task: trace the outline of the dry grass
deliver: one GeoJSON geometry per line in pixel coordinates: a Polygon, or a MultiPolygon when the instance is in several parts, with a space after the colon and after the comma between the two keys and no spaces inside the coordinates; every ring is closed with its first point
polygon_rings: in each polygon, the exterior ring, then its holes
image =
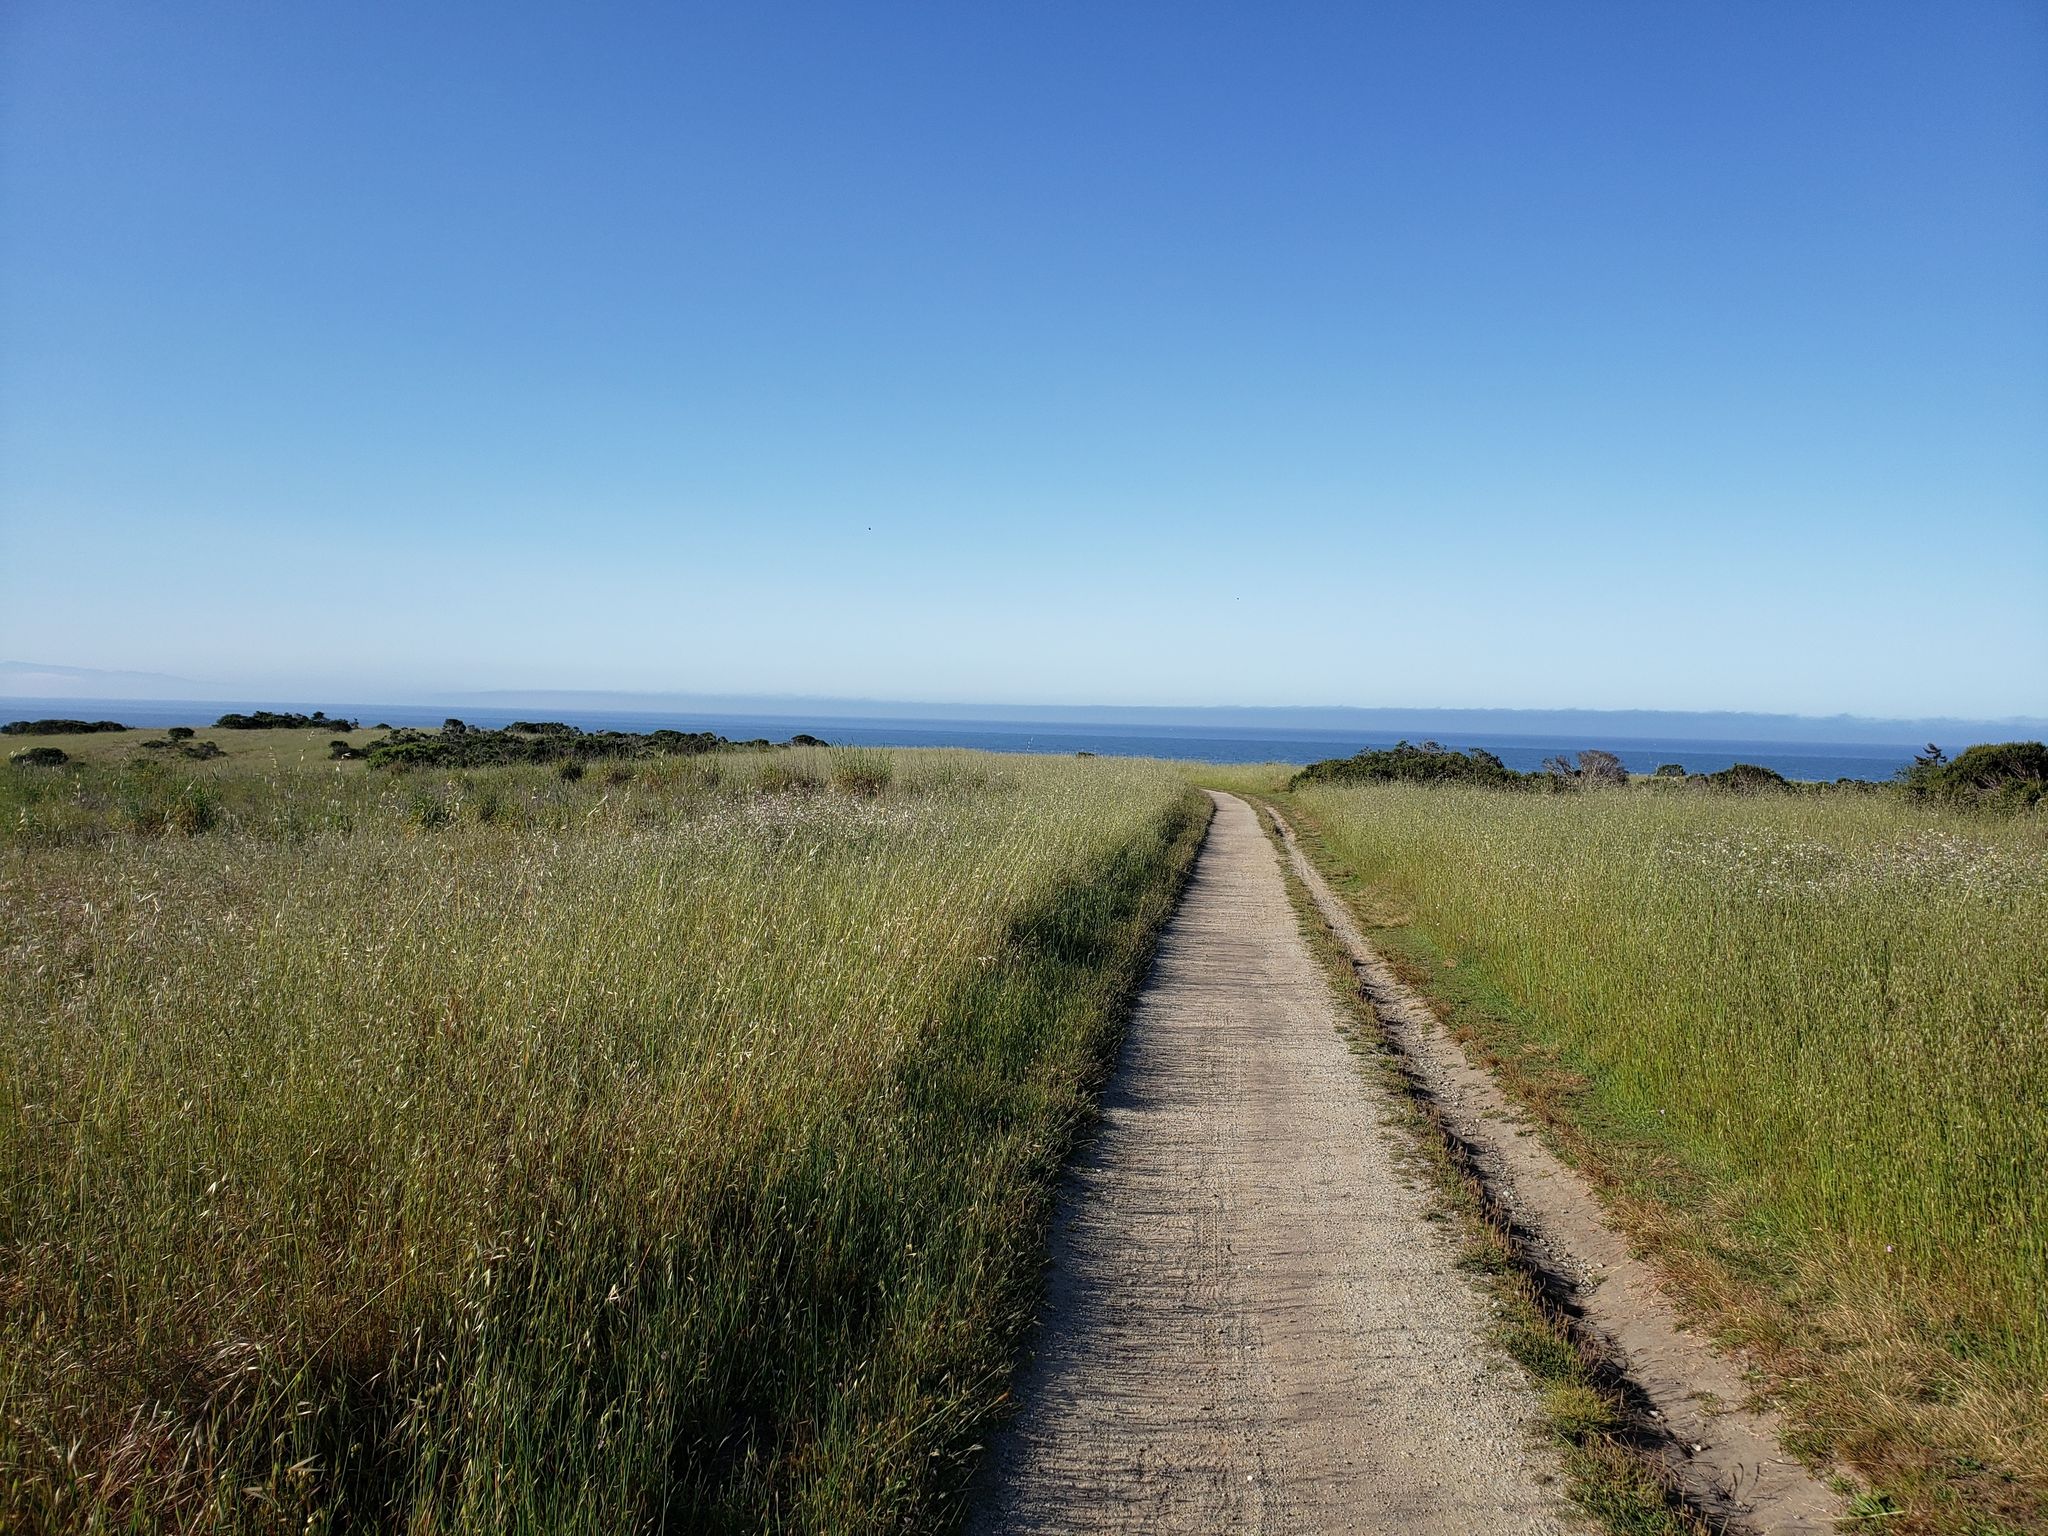
{"type": "Polygon", "coordinates": [[[310,771],[68,770],[9,778],[0,896],[0,1169],[0,1528],[895,1531],[933,1518],[957,1490],[968,1446],[995,1406],[1036,1281],[1047,1193],[1197,835],[1203,808],[1174,773],[1147,765],[929,754],[789,753],[655,761],[566,783],[547,770],[500,769],[432,779],[310,771]]]}
{"type": "Polygon", "coordinates": [[[1307,789],[1289,798],[1370,918],[1413,917],[1379,938],[1492,1053],[1512,1086],[1554,1118],[1581,1161],[1607,1176],[1623,1213],[1720,1329],[1775,1358],[1808,1449],[1843,1456],[1870,1473],[1902,1514],[1891,1527],[1994,1533],[2048,1518],[2048,1317],[2048,1185],[2038,1159],[2048,1140],[2048,1058],[2041,956],[2048,951],[2048,842],[2038,821],[1961,818],[1887,797],[1747,798],[1629,792],[1543,797],[1393,786],[1307,789]]]}
{"type": "MultiPolygon", "coordinates": [[[[217,769],[231,765],[240,771],[268,771],[329,765],[331,740],[342,739],[361,750],[387,733],[374,729],[345,732],[306,729],[221,730],[200,722],[193,723],[198,737],[219,747],[224,757],[214,760],[217,769]]],[[[83,765],[109,765],[147,759],[141,744],[166,739],[166,728],[145,727],[114,732],[0,737],[0,756],[29,747],[55,746],[83,765]]],[[[361,761],[333,762],[333,768],[361,772],[361,761]]],[[[180,768],[200,765],[179,761],[180,768]]]]}

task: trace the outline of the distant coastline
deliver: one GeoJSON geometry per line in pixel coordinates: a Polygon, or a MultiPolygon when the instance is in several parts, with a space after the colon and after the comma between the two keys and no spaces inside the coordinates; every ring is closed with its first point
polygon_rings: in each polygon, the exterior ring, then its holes
{"type": "MultiPolygon", "coordinates": [[[[343,700],[162,700],[0,697],[0,720],[46,717],[107,718],[142,727],[208,724],[227,709],[322,709],[369,725],[436,726],[451,716],[492,728],[540,715],[584,728],[709,730],[737,739],[783,740],[804,732],[846,745],[965,748],[1009,752],[1143,756],[1222,762],[1308,762],[1409,740],[1436,739],[1456,748],[1484,747],[1518,770],[1534,770],[1549,756],[1597,747],[1616,753],[1631,772],[1650,772],[1671,761],[1697,772],[1715,772],[1737,761],[1756,763],[1798,780],[1889,779],[1930,738],[1952,752],[2002,731],[2030,735],[2015,723],[1976,723],[1964,731],[1902,731],[1891,739],[1733,738],[1642,730],[1645,712],[1425,711],[1207,711],[1072,709],[1062,718],[1007,718],[993,710],[983,715],[850,715],[826,709],[746,712],[681,706],[655,709],[569,703],[594,696],[522,694],[493,703],[478,695],[455,696],[442,703],[359,704],[343,700]],[[1355,725],[1264,725],[1261,720],[1304,713],[1346,715],[1374,723],[1355,725]],[[1537,719],[1566,721],[1550,730],[1527,728],[1537,719]],[[1383,715],[1399,722],[1398,728],[1376,723],[1383,715]]],[[[1690,721],[1701,717],[1659,714],[1656,719],[1690,721]]]]}

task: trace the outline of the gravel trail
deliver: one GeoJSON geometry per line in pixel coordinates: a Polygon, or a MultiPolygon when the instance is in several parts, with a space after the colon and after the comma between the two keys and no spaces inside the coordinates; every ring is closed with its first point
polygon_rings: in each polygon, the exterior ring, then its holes
{"type": "Polygon", "coordinates": [[[970,1532],[1398,1533],[1413,1536],[1572,1532],[1584,1528],[1562,1496],[1554,1455],[1537,1437],[1532,1389],[1485,1339],[1490,1306],[1456,1264],[1458,1249],[1422,1178],[1408,1169],[1388,1092],[1358,1068],[1327,980],[1302,939],[1275,851],[1244,801],[1216,794],[1217,815],[1132,1023],[1097,1135],[1063,1196],[1041,1329],[1018,1386],[1020,1411],[985,1458],[970,1532]]]}

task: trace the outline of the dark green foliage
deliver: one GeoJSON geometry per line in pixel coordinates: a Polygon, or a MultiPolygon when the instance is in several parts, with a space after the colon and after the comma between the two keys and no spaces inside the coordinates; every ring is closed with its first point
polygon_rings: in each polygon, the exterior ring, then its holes
{"type": "Polygon", "coordinates": [[[353,760],[363,755],[345,739],[335,738],[330,741],[329,750],[330,760],[353,760]]]}
{"type": "Polygon", "coordinates": [[[1683,765],[1676,763],[1667,763],[1658,766],[1655,772],[1655,777],[1666,778],[1682,778],[1687,775],[1683,765]]]}
{"type": "Polygon", "coordinates": [[[1759,765],[1744,763],[1735,763],[1728,768],[1712,773],[1692,776],[1691,782],[1710,788],[1745,793],[1775,792],[1793,789],[1791,783],[1775,771],[1759,765]]]}
{"type": "Polygon", "coordinates": [[[596,760],[696,754],[733,749],[767,749],[771,744],[764,741],[733,742],[712,732],[684,732],[665,728],[646,733],[611,731],[586,732],[561,722],[516,722],[503,730],[474,727],[452,718],[436,733],[405,728],[396,729],[363,751],[372,768],[440,767],[467,768],[510,763],[588,762],[596,760]]]}
{"type": "Polygon", "coordinates": [[[60,766],[69,761],[69,755],[60,748],[45,746],[25,749],[11,754],[9,760],[14,765],[25,767],[51,767],[60,766]]]}
{"type": "Polygon", "coordinates": [[[95,733],[121,731],[128,728],[122,723],[108,720],[90,722],[70,719],[49,718],[31,721],[20,720],[0,725],[0,734],[23,735],[58,735],[95,733]]]}
{"type": "Polygon", "coordinates": [[[2026,810],[2038,805],[2048,793],[2048,745],[2038,741],[1972,745],[1948,762],[1930,745],[1929,753],[1916,756],[1914,765],[1900,775],[1908,793],[1915,797],[1997,809],[2026,810]]]}
{"type": "Polygon", "coordinates": [[[194,733],[188,728],[179,728],[168,733],[167,737],[147,740],[139,744],[143,750],[166,755],[173,755],[196,760],[210,760],[225,756],[224,751],[212,740],[192,740],[194,733]]]}
{"type": "Polygon", "coordinates": [[[259,710],[248,714],[234,713],[223,714],[215,723],[216,728],[244,730],[259,729],[321,729],[333,731],[356,730],[357,722],[328,716],[318,709],[308,714],[259,710]]]}
{"type": "Polygon", "coordinates": [[[1308,765],[1290,780],[1290,789],[1317,782],[1405,782],[1478,784],[1493,787],[1519,787],[1535,776],[1519,774],[1505,767],[1498,757],[1478,747],[1462,753],[1429,740],[1417,745],[1403,740],[1389,750],[1363,750],[1349,758],[1326,760],[1308,765]]]}
{"type": "Polygon", "coordinates": [[[567,758],[560,763],[557,770],[559,778],[567,782],[574,782],[583,778],[586,770],[582,762],[574,758],[567,758]]]}
{"type": "Polygon", "coordinates": [[[194,728],[182,726],[168,728],[165,735],[173,742],[182,742],[192,740],[196,734],[194,728]]]}
{"type": "Polygon", "coordinates": [[[826,741],[806,733],[798,733],[790,738],[789,745],[793,747],[825,747],[829,745],[826,741]]]}

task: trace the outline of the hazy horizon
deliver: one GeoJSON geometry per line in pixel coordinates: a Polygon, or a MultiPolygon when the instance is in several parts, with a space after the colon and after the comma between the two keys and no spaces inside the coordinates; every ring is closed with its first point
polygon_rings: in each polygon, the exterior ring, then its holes
{"type": "Polygon", "coordinates": [[[42,702],[164,704],[342,710],[378,706],[637,714],[697,713],[769,719],[974,721],[1316,731],[1331,730],[1553,734],[1578,730],[1618,737],[1902,744],[1978,731],[2048,732],[2048,718],[2020,715],[1994,717],[1822,715],[1748,710],[1367,704],[1151,703],[906,699],[808,694],[733,694],[667,690],[571,689],[418,689],[381,693],[349,690],[213,688],[191,679],[139,672],[107,672],[0,661],[0,701],[25,707],[42,702]],[[132,685],[154,681],[160,687],[126,692],[57,687],[96,680],[132,685]],[[38,692],[22,687],[35,678],[52,685],[38,692]]]}

